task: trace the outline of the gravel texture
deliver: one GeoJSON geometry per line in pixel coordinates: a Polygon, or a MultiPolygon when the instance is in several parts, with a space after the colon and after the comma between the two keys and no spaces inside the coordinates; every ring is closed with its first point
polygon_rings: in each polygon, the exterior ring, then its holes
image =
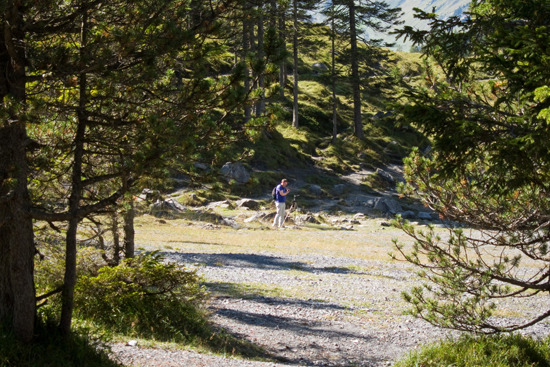
{"type": "MultiPolygon", "coordinates": [[[[351,258],[309,254],[295,255],[266,252],[262,253],[168,253],[167,259],[197,266],[213,296],[209,306],[213,324],[231,334],[264,348],[275,362],[260,362],[199,353],[176,349],[149,348],[119,344],[113,346],[113,354],[126,365],[141,366],[209,366],[217,367],[298,365],[303,366],[387,366],[418,346],[456,333],[437,328],[403,313],[407,306],[399,295],[419,282],[407,263],[359,260],[351,258]]],[[[517,305],[522,315],[531,315],[547,307],[548,299],[540,296],[517,305]]],[[[543,337],[550,334],[550,327],[544,322],[525,330],[524,334],[543,337]]],[[[362,177],[350,177],[350,181],[359,181],[362,177]]],[[[341,231],[343,236],[352,232],[341,231]]]]}

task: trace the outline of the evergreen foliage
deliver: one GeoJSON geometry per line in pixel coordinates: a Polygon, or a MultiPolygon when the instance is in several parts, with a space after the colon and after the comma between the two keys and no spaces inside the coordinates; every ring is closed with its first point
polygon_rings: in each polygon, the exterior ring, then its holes
{"type": "Polygon", "coordinates": [[[425,56],[431,57],[442,72],[442,78],[428,70],[425,87],[407,91],[409,104],[398,106],[405,122],[414,124],[434,140],[434,152],[424,155],[417,150],[406,161],[406,176],[409,183],[403,193],[419,195],[427,206],[439,212],[442,218],[456,221],[480,231],[478,234],[450,228],[448,240],[436,235],[431,227],[421,232],[401,220],[396,224],[415,239],[412,251],[397,243],[397,249],[408,261],[421,267],[420,275],[433,283],[405,294],[405,299],[413,305],[411,313],[434,324],[455,329],[490,333],[517,330],[541,321],[550,316],[550,310],[541,310],[540,314],[516,323],[504,324],[494,317],[500,299],[540,296],[550,291],[548,242],[550,234],[548,225],[550,217],[549,144],[548,114],[550,103],[547,92],[550,81],[550,25],[550,5],[547,1],[483,0],[472,3],[467,20],[455,17],[444,20],[438,19],[436,14],[418,11],[418,17],[430,21],[430,30],[419,32],[407,27],[399,33],[421,46],[425,56]]]}

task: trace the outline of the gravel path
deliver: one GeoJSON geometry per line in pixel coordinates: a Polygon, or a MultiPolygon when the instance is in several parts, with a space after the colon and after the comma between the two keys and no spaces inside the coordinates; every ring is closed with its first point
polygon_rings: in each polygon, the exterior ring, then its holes
{"type": "MultiPolygon", "coordinates": [[[[260,367],[271,366],[387,366],[416,347],[457,333],[436,328],[422,321],[402,314],[407,307],[400,297],[401,292],[409,289],[418,282],[413,269],[407,263],[361,260],[352,258],[309,254],[293,255],[271,252],[247,253],[224,253],[222,249],[220,253],[166,253],[168,260],[182,262],[198,268],[213,296],[209,306],[213,324],[240,339],[244,339],[263,348],[272,357],[274,362],[252,361],[175,349],[135,347],[119,344],[113,346],[114,355],[127,366],[202,366],[223,367],[246,366],[260,367]]],[[[512,300],[516,314],[501,316],[514,317],[519,314],[532,316],[539,311],[547,308],[548,298],[540,297],[524,301],[512,300]]],[[[550,335],[550,325],[544,322],[527,329],[522,333],[541,337],[550,335]]],[[[364,233],[342,231],[340,235],[359,236],[364,233]]],[[[355,189],[349,195],[363,195],[357,201],[369,199],[355,189]]],[[[361,181],[361,176],[348,177],[350,182],[361,181]]],[[[400,167],[388,167],[398,177],[400,167]]],[[[297,235],[306,235],[306,232],[297,231],[297,235]]],[[[364,232],[365,237],[375,235],[364,232]]]]}
{"type": "MultiPolygon", "coordinates": [[[[423,322],[401,314],[403,306],[399,293],[411,284],[411,274],[404,265],[324,256],[294,256],[271,253],[251,254],[172,254],[169,259],[192,264],[200,264],[200,274],[206,279],[210,288],[217,294],[210,304],[213,323],[230,333],[260,346],[284,364],[314,366],[385,366],[415,346],[441,337],[446,333],[423,322]],[[241,294],[224,295],[224,291],[236,285],[247,285],[241,294]]],[[[281,364],[230,359],[186,351],[138,348],[116,345],[114,351],[123,362],[146,366],[277,366],[281,364]]]]}

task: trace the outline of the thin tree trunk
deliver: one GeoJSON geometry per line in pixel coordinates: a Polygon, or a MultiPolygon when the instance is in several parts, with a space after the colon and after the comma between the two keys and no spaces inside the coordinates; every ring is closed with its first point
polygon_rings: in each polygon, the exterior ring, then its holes
{"type": "MultiPolygon", "coordinates": [[[[244,81],[245,92],[248,93],[250,89],[250,79],[249,70],[246,59],[249,48],[250,43],[249,38],[249,22],[248,18],[249,14],[248,3],[245,7],[245,12],[243,22],[243,38],[242,40],[243,44],[242,46],[243,60],[246,66],[244,81]]],[[[249,105],[244,106],[244,121],[247,122],[251,119],[251,109],[249,105]]]]}
{"type": "Polygon", "coordinates": [[[126,212],[124,216],[124,223],[123,227],[124,233],[124,238],[125,258],[133,258],[135,250],[135,239],[134,220],[135,216],[134,203],[132,198],[129,203],[130,207],[126,212]]]}
{"type": "Polygon", "coordinates": [[[297,1],[299,0],[294,0],[293,3],[293,65],[293,117],[292,126],[296,128],[299,127],[298,100],[298,37],[298,6],[297,1]]]}
{"type": "MultiPolygon", "coordinates": [[[[258,55],[260,58],[264,58],[263,45],[264,32],[263,17],[263,10],[264,12],[263,6],[259,8],[260,13],[258,18],[258,35],[257,33],[258,44],[257,42],[258,55]]],[[[265,86],[265,82],[263,73],[259,76],[258,87],[262,89],[261,98],[258,102],[256,109],[256,115],[258,116],[262,115],[264,111],[265,101],[264,102],[265,93],[263,90],[265,86]]]]}
{"type": "Polygon", "coordinates": [[[115,210],[111,216],[111,230],[113,238],[113,261],[115,265],[119,265],[120,263],[120,250],[121,252],[120,240],[118,217],[118,216],[115,210]]]}
{"type": "MultiPolygon", "coordinates": [[[[255,34],[255,22],[252,20],[250,20],[249,25],[250,34],[249,35],[250,49],[250,53],[254,55],[254,57],[257,57],[256,37],[255,34]]],[[[257,79],[255,73],[254,75],[254,71],[251,71],[253,82],[251,87],[254,92],[258,87],[257,79]]],[[[257,104],[253,104],[251,109],[251,113],[256,114],[257,106],[257,104]]]]}
{"type": "Polygon", "coordinates": [[[331,33],[332,43],[331,51],[332,57],[332,89],[333,111],[333,125],[332,144],[336,144],[337,140],[337,103],[335,90],[336,88],[336,82],[335,59],[335,39],[336,35],[334,17],[334,2],[332,5],[332,17],[331,21],[332,35],[331,33]]]}
{"type": "MultiPolygon", "coordinates": [[[[0,297],[0,321],[5,321],[12,327],[17,339],[30,344],[34,335],[36,304],[34,281],[34,235],[30,212],[31,202],[27,186],[28,169],[26,153],[27,138],[25,122],[21,120],[15,111],[7,110],[8,118],[3,121],[0,127],[0,297]],[[15,188],[8,182],[15,183],[15,188]]],[[[23,21],[18,2],[10,0],[4,5],[3,23],[0,29],[0,99],[10,95],[17,103],[24,103],[26,99],[25,90],[25,58],[23,21]]]]}
{"type": "MultiPolygon", "coordinates": [[[[279,35],[282,40],[282,44],[285,52],[286,52],[286,8],[282,5],[280,5],[279,10],[280,11],[279,18],[279,35]]],[[[287,84],[286,59],[282,59],[280,67],[279,79],[280,93],[280,99],[284,101],[285,87],[287,84]]]]}
{"type": "Polygon", "coordinates": [[[355,13],[355,7],[354,0],[349,0],[349,7],[350,31],[351,55],[352,83],[353,90],[354,114],[354,135],[361,139],[364,139],[361,111],[361,98],[359,74],[358,59],[356,26],[355,13]]]}
{"type": "MultiPolygon", "coordinates": [[[[87,120],[87,116],[85,112],[87,100],[86,92],[87,84],[87,74],[82,72],[79,76],[79,86],[80,92],[76,135],[74,140],[75,144],[72,174],[71,183],[71,194],[69,200],[69,211],[71,215],[68,225],[66,236],[65,270],[62,294],[62,305],[60,321],[60,330],[66,335],[70,334],[74,305],[74,288],[76,284],[77,275],[76,270],[77,244],[77,231],[80,220],[77,214],[80,204],[82,189],[82,167],[84,151],[84,141],[86,130],[87,120]]],[[[85,54],[87,42],[87,12],[84,12],[82,20],[81,31],[81,38],[80,55],[81,59],[85,59],[85,54]]]]}

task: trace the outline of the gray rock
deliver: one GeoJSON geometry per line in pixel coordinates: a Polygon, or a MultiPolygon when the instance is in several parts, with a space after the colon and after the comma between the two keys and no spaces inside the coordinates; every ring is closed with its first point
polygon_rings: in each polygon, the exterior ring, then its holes
{"type": "Polygon", "coordinates": [[[230,218],[223,218],[220,222],[221,224],[233,227],[235,229],[240,229],[242,226],[237,223],[234,219],[230,218]]]}
{"type": "Polygon", "coordinates": [[[408,210],[403,212],[397,213],[401,215],[402,219],[414,219],[415,217],[415,213],[412,211],[408,210]]]}
{"type": "Polygon", "coordinates": [[[310,185],[309,188],[309,192],[315,195],[320,195],[322,194],[322,190],[320,186],[316,185],[310,185]]]}
{"type": "Polygon", "coordinates": [[[207,207],[210,208],[214,208],[218,207],[225,208],[230,208],[233,206],[230,201],[226,200],[222,201],[213,202],[209,203],[207,207]]]}
{"type": "Polygon", "coordinates": [[[346,185],[344,184],[338,184],[333,187],[333,192],[338,195],[342,195],[344,192],[346,188],[346,185]]]}
{"type": "Polygon", "coordinates": [[[312,65],[313,68],[323,71],[327,71],[328,69],[326,65],[324,63],[320,62],[317,62],[312,65]]]}
{"type": "Polygon", "coordinates": [[[143,189],[140,196],[144,199],[148,201],[154,201],[159,200],[161,195],[159,190],[154,190],[146,188],[144,189],[143,189]]]}
{"type": "Polygon", "coordinates": [[[392,175],[384,171],[379,168],[377,168],[376,173],[379,177],[393,185],[395,185],[396,180],[395,179],[392,175]]]}
{"type": "Polygon", "coordinates": [[[238,200],[236,203],[238,207],[245,207],[251,209],[256,209],[259,207],[259,203],[256,201],[252,199],[251,199],[243,198],[245,199],[238,200]]]}
{"type": "Polygon", "coordinates": [[[399,203],[394,200],[390,198],[377,198],[374,202],[374,209],[381,211],[382,213],[386,213],[391,212],[396,213],[403,212],[403,210],[399,203]]]}
{"type": "Polygon", "coordinates": [[[301,223],[307,223],[320,224],[320,223],[313,215],[307,214],[305,215],[299,216],[296,220],[296,222],[301,223]]]}
{"type": "Polygon", "coordinates": [[[353,218],[356,219],[364,219],[366,217],[365,214],[361,213],[356,213],[353,218]]]}
{"type": "Polygon", "coordinates": [[[244,220],[245,223],[250,223],[254,221],[260,221],[264,216],[265,218],[265,213],[261,213],[262,212],[255,214],[255,215],[244,220]]]}
{"type": "Polygon", "coordinates": [[[243,165],[239,162],[234,163],[228,162],[219,170],[225,177],[229,181],[234,180],[241,184],[248,182],[250,178],[250,174],[246,170],[243,165]]]}
{"type": "Polygon", "coordinates": [[[173,211],[182,212],[187,210],[187,208],[175,200],[171,198],[170,199],[164,200],[157,200],[151,207],[152,211],[158,211],[162,210],[164,211],[168,210],[173,211]]]}
{"type": "Polygon", "coordinates": [[[428,212],[419,212],[417,215],[417,219],[424,220],[432,220],[431,214],[428,212]]]}
{"type": "Polygon", "coordinates": [[[194,165],[197,168],[202,170],[206,170],[209,168],[203,163],[199,162],[195,162],[194,165]]]}
{"type": "Polygon", "coordinates": [[[439,214],[440,213],[432,212],[434,213],[430,213],[431,219],[435,221],[435,220],[439,220],[440,219],[439,214]]]}

